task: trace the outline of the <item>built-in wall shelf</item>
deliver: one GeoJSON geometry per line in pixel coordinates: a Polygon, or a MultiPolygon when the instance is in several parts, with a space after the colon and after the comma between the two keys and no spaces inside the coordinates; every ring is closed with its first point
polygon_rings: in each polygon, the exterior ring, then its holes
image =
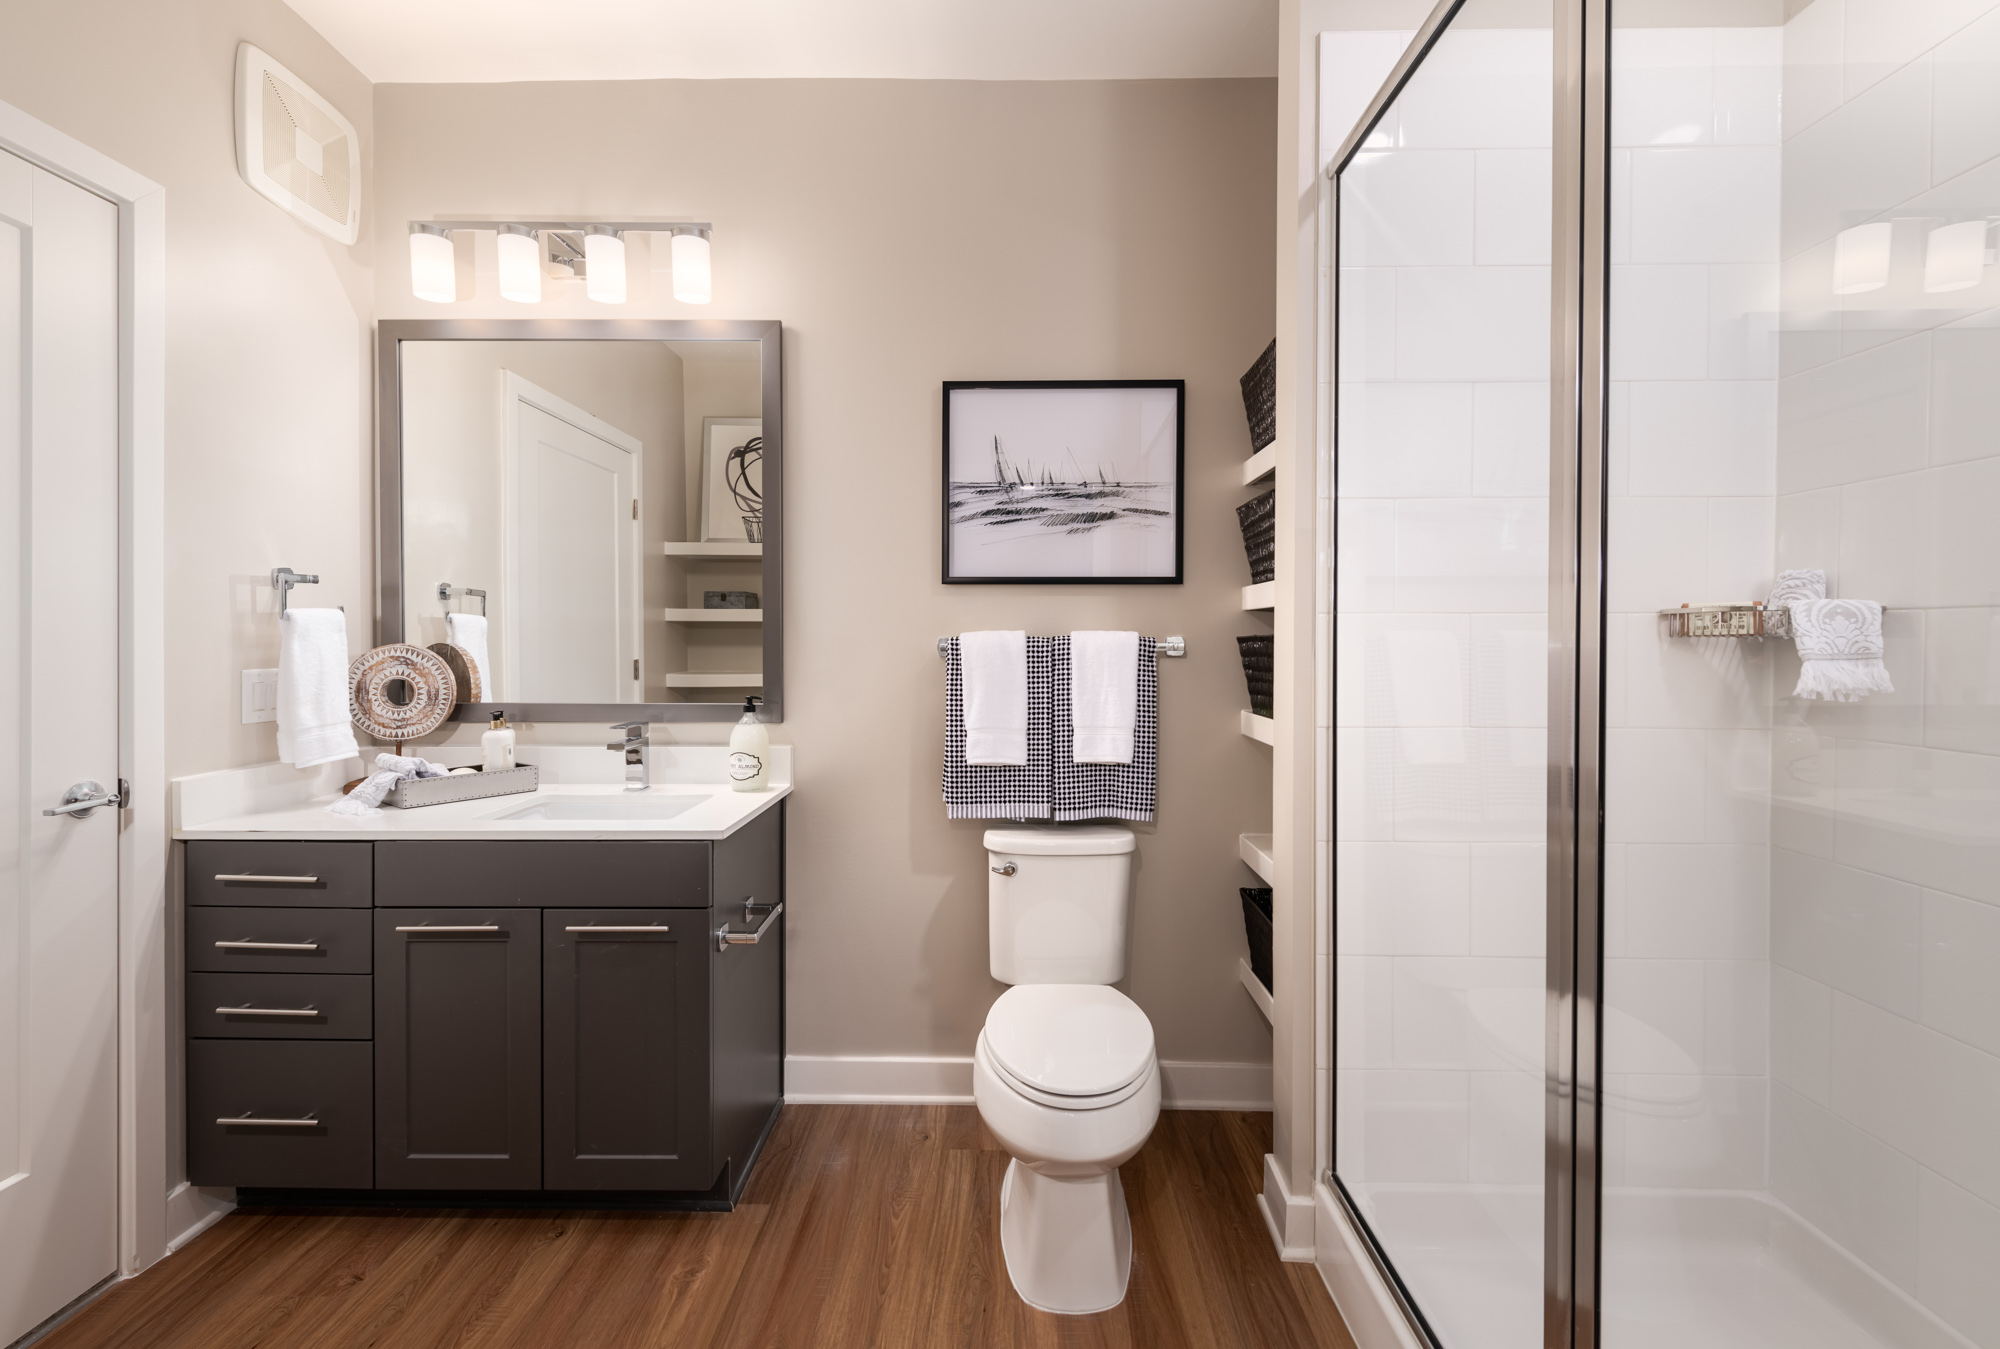
{"type": "Polygon", "coordinates": [[[1242,735],[1268,745],[1275,745],[1275,723],[1273,719],[1245,710],[1240,713],[1242,735]]]}
{"type": "Polygon", "coordinates": [[[1272,610],[1275,606],[1275,580],[1242,587],[1241,606],[1244,611],[1265,610],[1272,610]]]}
{"type": "Polygon", "coordinates": [[[1239,857],[1267,885],[1274,884],[1273,835],[1265,834],[1239,834],[1239,857]]]}
{"type": "Polygon", "coordinates": [[[1252,969],[1247,959],[1239,956],[1237,968],[1239,980],[1267,1022],[1274,1022],[1274,1010],[1272,994],[1265,988],[1252,969]]]}
{"type": "Polygon", "coordinates": [[[663,551],[666,556],[700,558],[734,558],[753,559],[762,557],[762,543],[742,541],[681,542],[668,541],[663,544],[663,551]]]}
{"type": "Polygon", "coordinates": [[[694,623],[718,623],[731,624],[762,623],[764,611],[757,609],[668,608],[662,612],[667,622],[694,623]]]}
{"type": "Polygon", "coordinates": [[[668,672],[659,678],[662,686],[668,688],[762,688],[762,672],[682,672],[668,672]]]}
{"type": "Polygon", "coordinates": [[[1242,483],[1247,486],[1261,483],[1274,478],[1280,444],[1275,441],[1251,456],[1242,466],[1242,483]]]}

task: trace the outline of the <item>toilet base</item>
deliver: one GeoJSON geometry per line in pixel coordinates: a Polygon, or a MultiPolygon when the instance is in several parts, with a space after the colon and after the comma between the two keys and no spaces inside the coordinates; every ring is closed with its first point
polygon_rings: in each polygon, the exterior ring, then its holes
{"type": "Polygon", "coordinates": [[[1025,1302],[1043,1311],[1062,1314],[1089,1314],[1112,1309],[1124,1299],[1129,1279],[1132,1247],[1129,1216],[1117,1168],[1088,1178],[1048,1177],[1013,1159],[1005,1173],[1000,1200],[1001,1239],[1006,1266],[1014,1289],[1025,1302]]]}

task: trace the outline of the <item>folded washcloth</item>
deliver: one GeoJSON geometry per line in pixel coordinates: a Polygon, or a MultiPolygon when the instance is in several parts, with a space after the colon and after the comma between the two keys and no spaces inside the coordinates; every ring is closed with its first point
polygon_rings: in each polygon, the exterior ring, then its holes
{"type": "Polygon", "coordinates": [[[376,756],[377,770],[351,792],[333,801],[326,809],[331,813],[360,816],[377,813],[382,802],[400,781],[448,776],[451,770],[442,765],[414,756],[405,757],[383,752],[376,756]]]}
{"type": "Polygon", "coordinates": [[[1800,676],[1794,691],[1796,696],[1854,703],[1872,692],[1894,692],[1883,658],[1884,652],[1882,605],[1872,600],[1816,599],[1793,602],[1789,605],[1792,631],[1801,660],[1800,676]]]}
{"type": "Polygon", "coordinates": [[[961,638],[951,638],[946,647],[946,726],[942,789],[949,819],[1047,819],[1051,813],[1051,704],[1054,691],[1053,649],[1059,639],[1031,637],[1025,639],[1027,717],[1025,762],[1019,765],[972,764],[968,762],[961,638]]]}
{"type": "Polygon", "coordinates": [[[963,690],[964,760],[967,764],[1020,766],[1028,764],[1028,705],[1026,635],[1024,631],[982,631],[960,634],[959,645],[963,690]]]}
{"type": "Polygon", "coordinates": [[[490,702],[500,696],[492,681],[492,672],[488,654],[488,621],[485,616],[459,613],[446,614],[447,641],[463,650],[474,668],[483,697],[490,702]]]}
{"type": "Polygon", "coordinates": [[[1158,675],[1155,640],[1141,637],[1136,640],[1135,714],[1129,761],[1115,764],[1083,762],[1073,746],[1078,737],[1071,700],[1072,642],[1058,637],[1052,641],[1054,665],[1051,687],[1053,696],[1052,815],[1057,822],[1112,818],[1150,822],[1154,817],[1157,795],[1158,721],[1158,675]]]}
{"type": "Polygon", "coordinates": [[[358,757],[360,752],[350,724],[349,658],[344,613],[336,608],[289,608],[280,621],[280,652],[276,717],[278,755],[282,762],[302,768],[358,757]]]}
{"type": "Polygon", "coordinates": [[[1137,717],[1138,656],[1139,640],[1137,632],[1081,631],[1070,634],[1069,698],[1073,730],[1072,763],[1130,764],[1133,753],[1133,734],[1137,717]]]}
{"type": "Polygon", "coordinates": [[[1765,635],[1777,637],[1790,636],[1791,630],[1789,605],[1821,599],[1826,597],[1826,579],[1824,571],[1819,569],[1782,570],[1766,602],[1765,635]]]}

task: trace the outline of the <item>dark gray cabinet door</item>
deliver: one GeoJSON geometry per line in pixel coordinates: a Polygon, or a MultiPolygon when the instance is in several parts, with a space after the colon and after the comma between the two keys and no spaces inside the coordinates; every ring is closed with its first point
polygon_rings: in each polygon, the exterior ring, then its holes
{"type": "Polygon", "coordinates": [[[542,911],[545,1009],[543,1185],[549,1189],[707,1189],[722,1165],[714,1155],[709,1104],[710,1054],[708,951],[713,949],[708,910],[661,909],[549,909],[542,911]]]}
{"type": "Polygon", "coordinates": [[[376,1186],[385,1189],[533,1189],[541,1186],[541,1117],[540,912],[513,908],[376,909],[375,914],[376,1186]]]}
{"type": "MultiPolygon", "coordinates": [[[[713,1100],[718,1161],[728,1165],[731,1194],[737,1191],[756,1144],[783,1097],[783,1017],[785,914],[779,914],[758,944],[708,948],[713,970],[714,1055],[713,1100]]],[[[784,898],[784,817],[782,804],[715,845],[716,922],[737,931],[755,931],[767,911],[764,907],[784,898]],[[745,912],[746,900],[757,906],[745,912]]]]}

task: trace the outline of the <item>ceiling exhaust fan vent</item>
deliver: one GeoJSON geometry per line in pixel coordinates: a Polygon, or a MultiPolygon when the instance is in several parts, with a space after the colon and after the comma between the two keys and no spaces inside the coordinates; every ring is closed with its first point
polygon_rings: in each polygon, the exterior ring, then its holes
{"type": "Polygon", "coordinates": [[[357,241],[359,224],[359,139],[353,127],[332,105],[265,53],[249,43],[241,43],[237,53],[235,106],[237,163],[240,174],[251,187],[299,219],[341,243],[351,245],[357,241]]]}

